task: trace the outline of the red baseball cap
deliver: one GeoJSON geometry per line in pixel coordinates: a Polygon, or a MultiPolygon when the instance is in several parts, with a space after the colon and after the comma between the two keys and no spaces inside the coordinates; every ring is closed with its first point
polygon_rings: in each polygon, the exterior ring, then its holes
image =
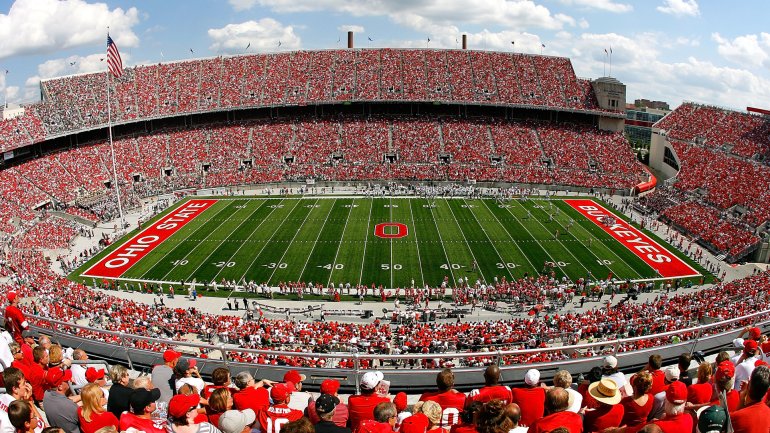
{"type": "Polygon", "coordinates": [[[750,328],[748,333],[750,338],[756,340],[758,340],[761,336],[761,332],[760,328],[756,327],[751,327],[753,328],[750,328]]]}
{"type": "Polygon", "coordinates": [[[730,360],[725,360],[718,364],[715,375],[715,379],[719,380],[722,378],[733,378],[735,374],[735,367],[730,360]]]}
{"type": "Polygon", "coordinates": [[[292,391],[287,385],[283,383],[279,383],[271,387],[270,391],[270,395],[274,402],[285,402],[292,391]]]}
{"type": "Polygon", "coordinates": [[[95,382],[97,380],[101,379],[105,377],[105,370],[101,369],[98,370],[92,367],[90,367],[85,371],[85,376],[88,382],[91,383],[95,382]]]}
{"type": "Polygon", "coordinates": [[[755,351],[758,347],[758,343],[754,340],[745,340],[743,344],[744,348],[744,351],[755,351]]]}
{"type": "Polygon", "coordinates": [[[9,291],[7,294],[7,298],[9,302],[13,302],[17,295],[18,294],[14,291],[9,291]]]}
{"type": "Polygon", "coordinates": [[[182,394],[177,394],[172,397],[168,405],[168,414],[176,418],[180,418],[186,415],[191,410],[197,408],[200,400],[199,396],[195,394],[186,395],[182,394]]]}
{"type": "Polygon", "coordinates": [[[393,400],[394,405],[395,405],[398,412],[401,412],[405,410],[408,404],[407,397],[406,393],[401,392],[397,394],[393,400]]]}
{"type": "Polygon", "coordinates": [[[59,386],[64,382],[72,380],[72,373],[70,369],[64,370],[63,369],[56,367],[48,369],[46,376],[46,380],[49,385],[54,388],[59,386]]]}
{"type": "Polygon", "coordinates": [[[429,425],[429,420],[427,416],[423,413],[418,413],[404,419],[401,424],[399,432],[402,433],[425,433],[429,425]]]}
{"type": "Polygon", "coordinates": [[[165,362],[170,362],[181,357],[182,355],[181,353],[170,349],[166,350],[163,354],[163,358],[165,362]]]}
{"type": "Polygon", "coordinates": [[[302,374],[301,374],[296,370],[291,370],[286,373],[285,374],[283,378],[284,382],[291,382],[295,384],[302,382],[306,380],[306,376],[302,374]]]}
{"type": "Polygon", "coordinates": [[[755,362],[755,367],[764,366],[768,366],[769,364],[765,361],[760,359],[755,362]]]}
{"type": "Polygon", "coordinates": [[[671,383],[666,391],[666,399],[670,402],[674,404],[684,404],[687,400],[688,394],[686,385],[682,382],[676,381],[671,383]]]}
{"type": "Polygon", "coordinates": [[[334,394],[338,392],[340,388],[340,382],[336,380],[332,379],[326,379],[321,383],[320,388],[320,392],[323,394],[334,394]]]}

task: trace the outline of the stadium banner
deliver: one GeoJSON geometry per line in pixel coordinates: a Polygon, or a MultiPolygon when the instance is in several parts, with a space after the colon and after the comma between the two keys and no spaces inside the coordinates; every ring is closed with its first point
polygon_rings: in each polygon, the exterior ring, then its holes
{"type": "Polygon", "coordinates": [[[86,277],[115,278],[119,277],[156,247],[169,238],[189,222],[218,201],[214,199],[195,199],[189,201],[148,227],[103,258],[81,275],[86,277]]]}
{"type": "Polygon", "coordinates": [[[566,199],[565,202],[595,224],[600,227],[651,267],[663,278],[676,278],[696,276],[701,275],[685,262],[624,220],[592,200],[584,199],[566,199]]]}

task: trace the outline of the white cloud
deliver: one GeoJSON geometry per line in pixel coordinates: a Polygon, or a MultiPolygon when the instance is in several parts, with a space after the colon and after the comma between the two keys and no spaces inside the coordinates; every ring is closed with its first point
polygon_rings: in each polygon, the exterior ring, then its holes
{"type": "Polygon", "coordinates": [[[561,2],[567,5],[573,5],[582,7],[602,10],[615,13],[624,13],[633,11],[633,5],[622,3],[618,3],[612,0],[561,0],[561,2]]]}
{"type": "Polygon", "coordinates": [[[106,47],[106,32],[109,25],[111,33],[119,47],[132,47],[138,45],[139,39],[131,28],[139,23],[139,12],[135,7],[125,10],[118,8],[111,10],[106,3],[87,3],[83,0],[15,0],[7,15],[0,14],[0,53],[0,59],[16,55],[54,52],[64,49],[91,45],[102,44],[106,47]]]}
{"type": "Polygon", "coordinates": [[[279,22],[271,18],[264,18],[258,21],[249,21],[237,24],[229,24],[222,28],[208,30],[208,34],[213,42],[209,47],[213,52],[236,54],[243,53],[247,46],[258,51],[293,50],[301,48],[301,38],[295,34],[293,26],[284,26],[279,22]]]}
{"type": "Polygon", "coordinates": [[[737,64],[758,67],[768,64],[770,57],[770,34],[764,32],[759,35],[745,35],[737,37],[731,41],[723,37],[718,33],[712,34],[712,38],[718,45],[717,52],[724,58],[737,64]]]}
{"type": "Polygon", "coordinates": [[[246,10],[251,8],[257,4],[257,0],[228,0],[232,7],[237,11],[241,11],[246,10]]]}
{"type": "Polygon", "coordinates": [[[664,5],[656,7],[659,12],[677,16],[696,16],[700,15],[699,5],[696,0],[664,0],[664,5]]]}
{"type": "Polygon", "coordinates": [[[365,32],[365,28],[363,26],[355,25],[342,25],[337,28],[338,31],[346,33],[349,31],[351,31],[355,33],[361,33],[365,32]]]}

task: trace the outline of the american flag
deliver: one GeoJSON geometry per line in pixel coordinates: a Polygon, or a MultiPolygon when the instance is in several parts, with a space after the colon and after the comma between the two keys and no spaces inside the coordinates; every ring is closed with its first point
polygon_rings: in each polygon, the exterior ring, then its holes
{"type": "Polygon", "coordinates": [[[107,59],[108,67],[111,73],[117,78],[122,76],[123,70],[122,60],[120,54],[116,45],[110,36],[108,34],[107,41],[107,59]]]}

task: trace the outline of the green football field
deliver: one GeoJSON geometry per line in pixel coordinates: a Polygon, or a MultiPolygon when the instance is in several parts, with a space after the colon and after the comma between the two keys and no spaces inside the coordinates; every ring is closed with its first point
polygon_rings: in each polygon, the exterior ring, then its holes
{"type": "MultiPolygon", "coordinates": [[[[553,262],[557,277],[566,276],[573,280],[590,276],[601,279],[611,274],[618,279],[655,279],[656,272],[631,251],[561,200],[528,199],[499,202],[489,199],[440,198],[433,200],[418,198],[348,198],[324,196],[316,198],[221,198],[121,274],[119,279],[164,282],[196,281],[200,283],[225,280],[276,284],[280,282],[297,281],[337,285],[343,283],[396,287],[440,285],[446,276],[453,285],[458,279],[491,282],[496,277],[509,279],[542,273],[546,262],[553,262]],[[380,237],[375,234],[380,223],[401,223],[406,230],[391,224],[379,227],[380,237]]],[[[81,268],[86,270],[103,254],[81,268]]],[[[658,241],[670,251],[675,248],[658,241]]]]}

